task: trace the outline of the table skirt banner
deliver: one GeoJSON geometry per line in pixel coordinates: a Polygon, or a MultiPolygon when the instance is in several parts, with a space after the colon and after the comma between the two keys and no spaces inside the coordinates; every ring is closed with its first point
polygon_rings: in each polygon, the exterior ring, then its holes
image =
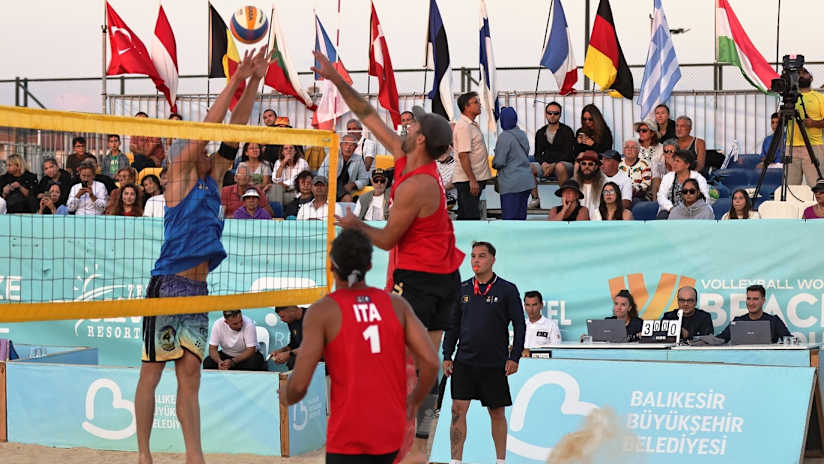
{"type": "MultiPolygon", "coordinates": [[[[127,368],[9,362],[7,368],[8,441],[60,447],[86,447],[95,449],[133,451],[137,450],[134,396],[139,373],[138,368],[127,368]]],[[[280,417],[277,391],[278,377],[276,373],[203,371],[200,390],[201,430],[203,450],[207,453],[244,453],[275,456],[280,454],[280,417]]],[[[181,427],[176,415],[176,382],[174,368],[165,370],[156,391],[156,406],[151,438],[152,450],[160,452],[184,452],[181,427]]],[[[321,408],[325,413],[326,397],[313,389],[307,399],[296,408],[311,411],[321,408]]],[[[325,442],[325,433],[315,436],[298,437],[294,447],[306,451],[322,447],[325,442]]],[[[325,415],[307,414],[298,425],[308,430],[325,431],[325,415]]],[[[324,383],[322,365],[315,375],[313,386],[324,383]]]]}
{"type": "MultiPolygon", "coordinates": [[[[508,427],[506,462],[511,463],[544,463],[555,444],[566,434],[580,429],[587,414],[596,408],[612,407],[631,436],[622,440],[621,448],[627,452],[625,461],[616,456],[609,462],[635,462],[676,464],[709,461],[721,463],[764,462],[788,463],[801,462],[812,397],[815,368],[673,363],[550,359],[522,359],[517,373],[508,378],[514,406],[506,408],[508,427]]],[[[467,418],[467,434],[462,462],[475,463],[493,462],[495,454],[490,432],[489,413],[476,401],[472,401],[467,418]]],[[[448,384],[442,407],[431,456],[433,462],[450,462],[450,435],[451,397],[448,384]]]]}

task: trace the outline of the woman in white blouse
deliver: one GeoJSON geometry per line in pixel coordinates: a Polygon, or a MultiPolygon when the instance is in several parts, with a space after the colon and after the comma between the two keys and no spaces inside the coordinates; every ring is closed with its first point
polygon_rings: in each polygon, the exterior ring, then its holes
{"type": "Polygon", "coordinates": [[[272,180],[273,188],[270,188],[267,196],[269,201],[284,203],[284,197],[288,197],[290,202],[293,198],[287,193],[295,191],[295,181],[297,177],[302,171],[311,170],[308,163],[294,145],[283,145],[278,158],[275,162],[272,172],[272,180]]]}

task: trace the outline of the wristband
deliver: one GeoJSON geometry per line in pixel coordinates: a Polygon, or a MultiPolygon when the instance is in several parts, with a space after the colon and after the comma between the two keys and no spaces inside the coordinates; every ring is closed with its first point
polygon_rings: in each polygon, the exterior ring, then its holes
{"type": "Polygon", "coordinates": [[[233,161],[235,160],[237,153],[237,147],[232,147],[225,143],[221,142],[220,146],[217,152],[218,154],[228,160],[233,161]]]}

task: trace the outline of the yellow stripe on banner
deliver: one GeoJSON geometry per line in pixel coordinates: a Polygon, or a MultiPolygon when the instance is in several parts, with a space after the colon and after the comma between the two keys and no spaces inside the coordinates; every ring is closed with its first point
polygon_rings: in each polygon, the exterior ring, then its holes
{"type": "Polygon", "coordinates": [[[255,126],[168,120],[46,110],[18,107],[0,106],[0,127],[9,127],[70,132],[88,132],[106,134],[125,134],[129,135],[212,141],[239,142],[237,143],[251,142],[263,144],[288,144],[325,147],[330,149],[338,147],[338,135],[331,131],[264,127],[255,126]]]}
{"type": "Polygon", "coordinates": [[[4,323],[72,319],[89,319],[140,316],[148,316],[207,312],[243,308],[258,308],[274,306],[285,306],[312,303],[328,294],[329,290],[324,287],[305,289],[277,290],[272,291],[226,295],[216,295],[96,301],[69,302],[26,303],[0,306],[0,322],[4,323]]]}
{"type": "Polygon", "coordinates": [[[602,90],[610,88],[615,81],[617,74],[617,70],[614,65],[612,59],[607,56],[597,49],[589,45],[586,53],[585,62],[583,69],[584,75],[589,78],[599,86],[602,90]]]}

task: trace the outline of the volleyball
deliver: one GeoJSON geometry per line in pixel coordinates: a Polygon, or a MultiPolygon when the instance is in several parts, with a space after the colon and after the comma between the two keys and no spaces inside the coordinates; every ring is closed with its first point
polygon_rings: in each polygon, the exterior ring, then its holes
{"type": "Polygon", "coordinates": [[[252,6],[244,6],[236,11],[232,17],[231,22],[231,31],[235,38],[241,42],[247,44],[252,44],[261,40],[268,30],[268,20],[263,11],[256,7],[252,6]]]}

